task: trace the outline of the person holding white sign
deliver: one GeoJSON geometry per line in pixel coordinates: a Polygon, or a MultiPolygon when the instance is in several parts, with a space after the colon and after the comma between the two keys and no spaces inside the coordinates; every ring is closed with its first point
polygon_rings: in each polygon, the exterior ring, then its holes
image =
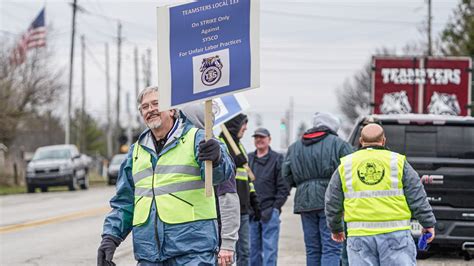
{"type": "Polygon", "coordinates": [[[225,125],[231,136],[233,141],[237,144],[240,151],[240,155],[236,155],[224,133],[221,133],[220,138],[223,143],[225,143],[231,156],[235,163],[236,169],[236,177],[237,191],[240,201],[240,224],[239,235],[236,248],[237,252],[237,266],[250,266],[250,227],[249,225],[251,213],[258,221],[260,217],[260,211],[257,196],[253,184],[249,179],[247,171],[244,166],[247,162],[247,154],[243,146],[240,141],[247,129],[248,117],[243,114],[239,114],[225,123],[225,125]]]}
{"type": "Polygon", "coordinates": [[[105,218],[102,236],[102,241],[98,250],[98,265],[115,265],[112,261],[115,250],[131,231],[133,236],[135,258],[140,266],[183,265],[213,265],[217,262],[216,253],[218,249],[217,210],[214,196],[206,197],[204,191],[204,160],[212,161],[213,169],[213,184],[219,184],[235,175],[235,167],[224,146],[214,138],[204,141],[204,131],[193,126],[186,116],[177,109],[160,111],[158,87],[150,87],[143,90],[138,97],[139,110],[148,128],[140,136],[137,142],[131,145],[126,159],[122,164],[117,183],[116,194],[110,201],[112,210],[105,218]]]}

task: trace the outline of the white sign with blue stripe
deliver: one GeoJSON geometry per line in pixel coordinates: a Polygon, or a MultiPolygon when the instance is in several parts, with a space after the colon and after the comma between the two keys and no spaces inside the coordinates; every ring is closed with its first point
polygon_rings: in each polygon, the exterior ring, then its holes
{"type": "Polygon", "coordinates": [[[218,98],[223,95],[228,95],[236,92],[259,87],[260,80],[259,73],[259,0],[200,0],[172,6],[159,7],[157,11],[158,21],[158,86],[160,90],[160,109],[164,110],[181,106],[187,103],[218,98]]]}
{"type": "Polygon", "coordinates": [[[213,99],[213,111],[215,118],[214,125],[215,127],[226,122],[244,111],[249,108],[249,103],[242,94],[236,94],[234,95],[227,95],[219,98],[213,99]]]}

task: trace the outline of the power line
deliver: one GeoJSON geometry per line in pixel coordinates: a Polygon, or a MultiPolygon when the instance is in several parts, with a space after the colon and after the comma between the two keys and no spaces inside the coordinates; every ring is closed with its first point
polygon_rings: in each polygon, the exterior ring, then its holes
{"type": "Polygon", "coordinates": [[[321,19],[328,20],[332,20],[343,23],[348,22],[372,23],[393,24],[404,24],[411,25],[420,23],[420,21],[412,21],[392,20],[370,19],[360,18],[342,17],[328,16],[313,14],[296,13],[281,11],[262,9],[261,12],[269,14],[287,16],[297,18],[321,19]]]}

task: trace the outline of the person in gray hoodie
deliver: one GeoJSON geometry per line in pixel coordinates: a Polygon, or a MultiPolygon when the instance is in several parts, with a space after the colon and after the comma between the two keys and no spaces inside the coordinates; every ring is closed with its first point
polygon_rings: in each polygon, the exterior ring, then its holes
{"type": "Polygon", "coordinates": [[[301,215],[306,249],[306,259],[307,265],[339,265],[342,245],[331,239],[331,235],[326,224],[326,217],[324,211],[324,196],[330,179],[333,173],[340,164],[340,158],[352,153],[352,146],[337,136],[337,132],[340,124],[338,119],[327,113],[316,112],[313,118],[313,127],[305,132],[303,136],[289,147],[286,157],[282,166],[282,174],[286,179],[289,185],[296,188],[296,192],[294,200],[294,213],[301,215]]]}
{"type": "MultiPolygon", "coordinates": [[[[218,265],[221,266],[229,265],[235,261],[235,255],[236,243],[238,240],[238,233],[240,226],[240,202],[237,192],[235,176],[222,183],[214,187],[217,198],[219,231],[220,233],[218,260],[218,265]]],[[[204,128],[204,104],[199,103],[185,105],[181,110],[188,118],[195,127],[200,128],[204,128]]]]}

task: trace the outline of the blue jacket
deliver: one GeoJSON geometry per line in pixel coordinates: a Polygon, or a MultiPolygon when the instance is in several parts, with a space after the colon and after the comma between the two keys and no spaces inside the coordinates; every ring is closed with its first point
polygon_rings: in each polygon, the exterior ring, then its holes
{"type": "Polygon", "coordinates": [[[302,138],[290,146],[282,166],[282,174],[288,182],[289,186],[296,187],[296,192],[294,202],[294,213],[298,213],[324,209],[324,199],[326,190],[333,172],[336,170],[340,163],[340,158],[345,156],[353,152],[352,146],[340,138],[327,128],[313,128],[305,133],[302,138]]]}
{"type": "MultiPolygon", "coordinates": [[[[121,166],[116,186],[116,194],[110,201],[112,211],[106,216],[103,229],[103,235],[112,235],[123,241],[132,230],[134,252],[136,261],[143,260],[154,262],[160,262],[171,258],[188,254],[206,252],[216,252],[218,244],[217,220],[206,220],[180,224],[166,224],[160,220],[153,202],[149,218],[144,225],[133,227],[132,223],[134,208],[134,184],[132,176],[132,156],[134,143],[130,148],[126,159],[121,166]]],[[[156,154],[150,129],[145,130],[140,136],[138,140],[139,145],[151,154],[154,168],[160,156],[166,156],[167,151],[176,146],[178,140],[193,126],[183,114],[176,122],[168,136],[168,140],[160,154],[156,154]]],[[[221,160],[218,166],[213,167],[213,184],[219,184],[235,175],[235,167],[224,146],[221,144],[221,160]]],[[[198,159],[198,146],[200,141],[204,139],[204,131],[199,129],[195,137],[195,158],[198,159]]],[[[201,175],[204,180],[204,163],[197,161],[201,168],[201,175]]]]}

